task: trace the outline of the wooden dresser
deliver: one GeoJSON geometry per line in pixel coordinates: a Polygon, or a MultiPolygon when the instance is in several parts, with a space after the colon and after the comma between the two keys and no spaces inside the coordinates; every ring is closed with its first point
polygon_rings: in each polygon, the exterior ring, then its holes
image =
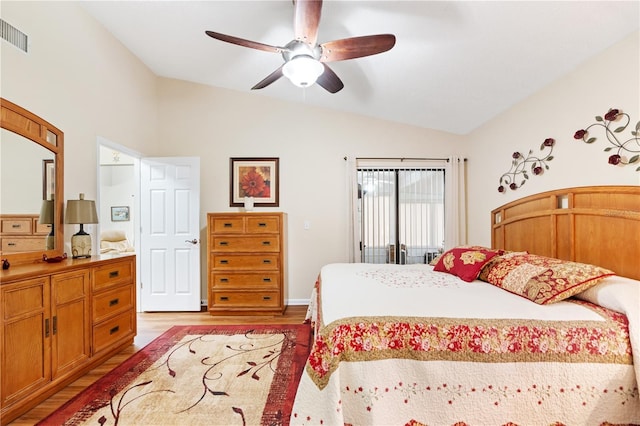
{"type": "Polygon", "coordinates": [[[43,251],[47,249],[46,244],[46,235],[50,233],[52,224],[40,224],[38,221],[40,215],[23,215],[0,215],[0,245],[2,253],[7,253],[31,251],[43,251]]]}
{"type": "Polygon", "coordinates": [[[208,310],[213,315],[238,315],[281,314],[285,311],[286,271],[286,213],[271,212],[273,213],[209,213],[207,218],[208,228],[207,238],[208,258],[208,310]]]}
{"type": "Polygon", "coordinates": [[[100,364],[113,355],[132,343],[136,334],[135,255],[83,259],[66,259],[59,263],[44,263],[17,265],[1,272],[0,291],[1,322],[0,327],[0,352],[1,356],[0,417],[3,426],[100,364]]]}

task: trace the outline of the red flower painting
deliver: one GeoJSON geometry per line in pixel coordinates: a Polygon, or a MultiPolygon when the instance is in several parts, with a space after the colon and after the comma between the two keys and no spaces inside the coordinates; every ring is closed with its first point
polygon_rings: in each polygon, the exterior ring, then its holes
{"type": "MultiPolygon", "coordinates": [[[[247,167],[249,168],[241,168],[242,175],[240,185],[241,183],[242,190],[245,196],[256,197],[265,197],[264,193],[268,186],[264,176],[260,173],[258,171],[256,167],[247,167]],[[245,173],[243,169],[244,169],[249,169],[245,173]]],[[[270,195],[266,195],[267,198],[270,195]]]]}
{"type": "Polygon", "coordinates": [[[231,191],[230,206],[243,206],[245,198],[250,197],[254,199],[256,203],[265,206],[279,206],[279,200],[278,192],[279,158],[231,158],[230,164],[231,174],[231,191]]]}

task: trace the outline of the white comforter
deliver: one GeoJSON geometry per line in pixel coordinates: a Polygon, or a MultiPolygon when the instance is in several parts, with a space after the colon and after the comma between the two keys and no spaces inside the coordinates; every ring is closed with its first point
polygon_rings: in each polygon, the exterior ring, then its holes
{"type": "Polygon", "coordinates": [[[320,274],[319,303],[311,305],[310,312],[316,328],[316,341],[301,381],[292,412],[291,424],[407,424],[452,425],[460,422],[468,424],[550,424],[556,422],[567,424],[640,423],[640,399],[637,392],[640,375],[640,282],[612,276],[579,297],[617,312],[607,311],[579,301],[568,301],[542,306],[481,281],[467,283],[451,275],[435,272],[427,265],[332,264],[323,267],[320,274]],[[619,336],[609,331],[621,329],[619,336]]]}

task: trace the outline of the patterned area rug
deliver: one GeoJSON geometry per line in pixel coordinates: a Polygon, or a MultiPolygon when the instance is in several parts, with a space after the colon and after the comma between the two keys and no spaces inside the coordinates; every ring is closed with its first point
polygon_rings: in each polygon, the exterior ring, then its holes
{"type": "Polygon", "coordinates": [[[174,326],[38,424],[41,425],[205,425],[287,425],[297,386],[309,352],[310,328],[308,324],[291,325],[229,326],[174,326]]]}

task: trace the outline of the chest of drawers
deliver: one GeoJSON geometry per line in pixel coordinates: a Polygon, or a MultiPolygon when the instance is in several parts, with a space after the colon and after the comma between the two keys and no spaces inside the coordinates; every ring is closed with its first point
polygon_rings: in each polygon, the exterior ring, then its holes
{"type": "Polygon", "coordinates": [[[66,386],[133,342],[136,331],[135,255],[118,257],[96,257],[85,259],[69,259],[50,264],[43,262],[18,265],[12,265],[10,269],[0,271],[0,362],[2,373],[0,377],[0,424],[4,425],[66,386]]]}
{"type": "Polygon", "coordinates": [[[282,314],[285,308],[286,272],[286,213],[209,213],[207,242],[208,254],[208,310],[213,315],[233,315],[282,314]]]}
{"type": "Polygon", "coordinates": [[[40,224],[38,220],[39,215],[0,215],[0,251],[3,253],[10,253],[32,251],[43,251],[47,249],[47,241],[46,237],[51,230],[52,224],[40,224]]]}

